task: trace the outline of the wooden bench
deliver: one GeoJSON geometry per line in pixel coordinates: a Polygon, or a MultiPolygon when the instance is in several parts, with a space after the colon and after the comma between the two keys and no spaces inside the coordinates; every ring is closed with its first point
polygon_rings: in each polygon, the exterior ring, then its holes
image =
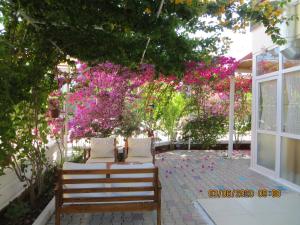
{"type": "MultiPolygon", "coordinates": [[[[157,210],[157,224],[161,225],[161,187],[158,175],[158,170],[157,166],[152,168],[116,169],[111,168],[107,169],[84,169],[67,170],[63,169],[58,171],[58,182],[55,189],[55,224],[60,225],[60,218],[62,213],[91,213],[102,212],[125,211],[148,211],[157,210]]],[[[121,165],[117,165],[114,167],[123,166],[121,165]]]]}

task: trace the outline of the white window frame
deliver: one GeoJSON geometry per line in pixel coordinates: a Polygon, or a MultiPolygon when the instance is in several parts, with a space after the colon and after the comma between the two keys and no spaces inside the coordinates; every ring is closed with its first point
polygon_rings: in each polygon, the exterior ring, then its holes
{"type": "MultiPolygon", "coordinates": [[[[283,67],[283,56],[279,51],[279,67],[278,71],[273,72],[266,74],[256,76],[256,58],[258,55],[263,53],[263,51],[260,51],[253,55],[253,62],[252,73],[253,77],[252,86],[252,125],[251,156],[251,160],[250,169],[262,174],[295,190],[300,192],[300,186],[280,177],[280,164],[282,144],[282,137],[285,137],[300,140],[300,135],[288,133],[282,131],[283,109],[283,76],[287,73],[300,71],[300,65],[292,67],[285,69],[283,67]],[[277,80],[277,98],[276,121],[276,131],[262,130],[259,129],[259,123],[258,113],[259,105],[259,84],[266,81],[270,81],[271,80],[277,80]],[[275,169],[274,171],[264,167],[257,164],[257,135],[258,133],[275,135],[276,137],[275,169]]],[[[272,50],[279,46],[273,46],[266,50],[272,50]]]]}

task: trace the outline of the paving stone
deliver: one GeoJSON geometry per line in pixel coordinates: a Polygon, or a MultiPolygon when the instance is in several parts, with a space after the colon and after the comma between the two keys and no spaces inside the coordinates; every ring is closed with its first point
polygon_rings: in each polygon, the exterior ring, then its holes
{"type": "MultiPolygon", "coordinates": [[[[257,173],[248,169],[250,164],[249,151],[244,151],[234,152],[232,160],[222,158],[226,151],[197,151],[177,150],[177,151],[161,153],[156,156],[156,164],[159,168],[160,172],[160,178],[162,185],[162,217],[163,225],[207,225],[208,223],[194,206],[196,200],[202,198],[208,198],[208,190],[214,188],[239,189],[253,189],[257,191],[260,187],[273,188],[279,188],[284,189],[283,194],[290,193],[291,190],[257,173]]],[[[113,213],[77,214],[67,214],[62,216],[62,221],[61,225],[156,225],[156,212],[117,212],[113,213]]],[[[47,224],[48,225],[54,225],[54,214],[47,224]]]]}

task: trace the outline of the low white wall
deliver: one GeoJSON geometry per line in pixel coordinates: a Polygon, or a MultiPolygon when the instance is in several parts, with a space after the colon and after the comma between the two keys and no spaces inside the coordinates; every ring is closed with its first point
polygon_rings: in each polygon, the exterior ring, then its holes
{"type": "MultiPolygon", "coordinates": [[[[1,176],[0,177],[0,210],[6,206],[23,192],[24,188],[24,183],[21,183],[18,179],[13,170],[9,169],[5,171],[5,175],[1,176]]],[[[48,145],[48,151],[47,149],[46,155],[49,161],[55,161],[59,156],[57,145],[53,142],[48,145]]]]}

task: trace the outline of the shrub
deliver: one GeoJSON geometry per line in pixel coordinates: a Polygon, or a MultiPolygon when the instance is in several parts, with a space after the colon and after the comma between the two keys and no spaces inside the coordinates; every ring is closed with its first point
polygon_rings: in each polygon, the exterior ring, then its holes
{"type": "Polygon", "coordinates": [[[208,148],[213,146],[217,144],[217,140],[221,137],[226,134],[227,130],[227,125],[226,120],[224,117],[218,116],[212,116],[204,118],[202,117],[191,120],[183,127],[183,139],[186,140],[191,137],[192,142],[196,142],[201,144],[203,148],[207,149],[208,148]]]}
{"type": "Polygon", "coordinates": [[[19,219],[27,214],[30,210],[29,204],[20,200],[17,200],[10,204],[6,211],[4,215],[4,217],[10,221],[11,221],[11,224],[15,224],[19,219]]]}
{"type": "Polygon", "coordinates": [[[69,161],[71,162],[78,163],[84,163],[84,148],[82,147],[76,146],[74,147],[73,148],[72,155],[69,161]]]}

